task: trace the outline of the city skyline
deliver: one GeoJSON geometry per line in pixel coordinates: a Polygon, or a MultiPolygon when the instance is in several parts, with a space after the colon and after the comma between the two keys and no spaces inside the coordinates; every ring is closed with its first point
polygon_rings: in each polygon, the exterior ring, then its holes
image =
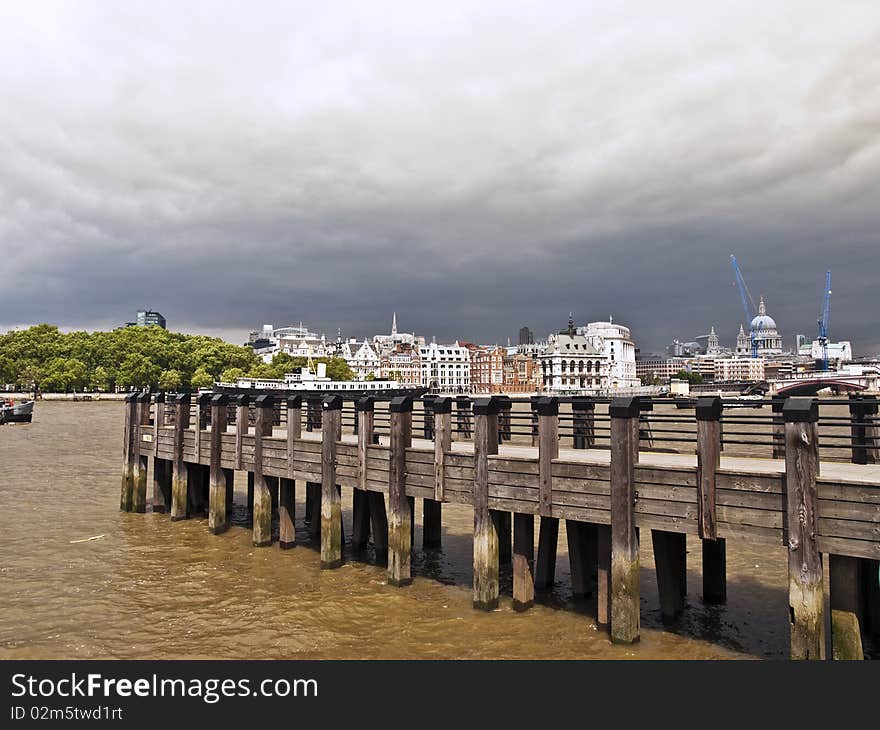
{"type": "Polygon", "coordinates": [[[643,3],[554,4],[450,3],[430,11],[402,5],[386,15],[354,2],[326,9],[277,3],[256,14],[230,1],[222,13],[194,8],[184,15],[161,3],[142,8],[55,4],[9,7],[1,38],[0,87],[10,113],[0,120],[0,192],[4,287],[0,294],[0,329],[47,321],[68,328],[107,329],[143,305],[160,310],[176,330],[220,335],[234,343],[262,323],[302,319],[319,330],[362,336],[386,330],[389,313],[397,310],[401,328],[445,341],[516,342],[518,328],[527,324],[538,338],[563,327],[570,310],[580,322],[613,317],[629,326],[643,352],[660,351],[668,342],[707,333],[711,325],[728,345],[744,321],[727,256],[736,253],[755,297],[763,294],[789,349],[796,334],[815,335],[826,268],[834,271],[830,338],[851,340],[856,354],[880,353],[876,275],[880,157],[876,143],[878,70],[872,62],[880,23],[872,3],[849,3],[847,12],[819,3],[664,5],[662,9],[643,3]]]}

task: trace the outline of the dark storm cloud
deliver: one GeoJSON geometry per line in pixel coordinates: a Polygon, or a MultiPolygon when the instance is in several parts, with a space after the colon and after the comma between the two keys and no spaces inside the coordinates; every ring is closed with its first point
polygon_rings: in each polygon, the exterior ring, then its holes
{"type": "Polygon", "coordinates": [[[263,323],[305,322],[318,330],[355,336],[386,330],[394,309],[401,327],[429,336],[503,342],[526,323],[541,337],[574,314],[578,322],[608,317],[629,324],[644,351],[715,329],[730,343],[743,319],[727,256],[736,252],[755,297],[763,293],[789,344],[797,332],[814,335],[826,267],[834,270],[832,336],[852,339],[857,349],[879,349],[876,282],[880,188],[879,23],[872,3],[711,4],[711,9],[619,2],[603,4],[449,4],[429,14],[408,4],[285,4],[177,6],[42,3],[12,11],[0,31],[0,242],[6,286],[0,288],[0,326],[48,321],[71,327],[107,327],[129,319],[140,306],[160,309],[175,328],[220,333],[235,341],[263,323]]]}

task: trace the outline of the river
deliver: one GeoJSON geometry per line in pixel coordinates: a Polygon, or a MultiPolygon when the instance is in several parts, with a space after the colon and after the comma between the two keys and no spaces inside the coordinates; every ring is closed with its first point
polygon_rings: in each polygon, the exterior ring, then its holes
{"type": "MultiPolygon", "coordinates": [[[[666,628],[661,621],[649,539],[641,542],[642,633],[638,645],[616,646],[595,625],[595,601],[572,599],[563,527],[560,532],[556,590],[528,613],[513,612],[509,576],[502,574],[501,609],[487,614],[471,607],[471,509],[457,505],[443,505],[443,551],[428,553],[421,551],[420,504],[417,513],[412,585],[402,589],[388,586],[384,567],[347,558],[342,568],[323,572],[302,524],[304,490],[297,484],[297,548],[254,548],[245,521],[245,474],[236,474],[234,526],[222,536],[210,536],[204,518],[172,523],[167,515],[121,513],[119,507],[123,413],[122,403],[39,402],[32,424],[0,426],[0,595],[0,658],[74,659],[79,658],[157,659],[474,658],[658,659],[785,658],[788,652],[786,555],[783,547],[728,540],[728,605],[708,608],[701,603],[700,541],[688,538],[688,605],[680,620],[666,628]]],[[[345,531],[351,535],[351,492],[343,490],[345,531]]]]}

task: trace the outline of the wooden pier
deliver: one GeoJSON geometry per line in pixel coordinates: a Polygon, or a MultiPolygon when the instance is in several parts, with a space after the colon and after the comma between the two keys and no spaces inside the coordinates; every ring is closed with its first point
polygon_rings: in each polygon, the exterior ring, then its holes
{"type": "Polygon", "coordinates": [[[294,485],[306,487],[306,518],[313,536],[320,537],[320,567],[333,570],[344,561],[341,489],[352,489],[352,553],[364,550],[371,536],[379,560],[387,560],[389,584],[404,586],[410,582],[416,500],[422,500],[424,548],[440,547],[443,503],[466,504],[473,508],[473,602],[476,609],[493,610],[499,603],[499,566],[512,563],[514,609],[524,612],[554,581],[559,520],[565,520],[574,595],[596,595],[598,620],[616,643],[638,642],[640,630],[639,542],[650,529],[663,619],[672,622],[686,605],[687,535],[702,541],[704,602],[726,601],[726,540],[742,539],[788,547],[789,613],[792,659],[863,658],[863,638],[880,635],[880,472],[875,404],[860,402],[853,409],[854,463],[820,462],[817,400],[791,397],[767,416],[778,460],[722,456],[722,400],[701,397],[693,414],[695,438],[691,453],[673,454],[641,449],[640,419],[647,404],[637,398],[615,398],[607,408],[608,448],[595,448],[600,421],[589,398],[570,399],[570,413],[561,416],[559,398],[532,397],[527,414],[512,415],[509,397],[396,399],[384,405],[384,443],[377,437],[376,400],[366,397],[354,403],[351,433],[342,432],[344,400],[338,394],[317,399],[199,395],[131,394],[126,401],[121,510],[167,512],[174,521],[207,513],[209,531],[221,534],[230,524],[234,471],[248,472],[248,509],[253,518],[253,544],[261,548],[272,545],[272,518],[278,519],[280,548],[295,546],[294,485]],[[423,432],[414,438],[414,405],[418,406],[423,432]],[[511,433],[530,434],[525,445],[511,445],[511,433]],[[148,501],[148,460],[152,460],[152,490],[148,501]],[[830,617],[826,616],[825,589],[830,593],[830,617]],[[525,431],[516,432],[516,421],[525,419],[525,431]],[[536,547],[535,517],[540,521],[536,547]]]}

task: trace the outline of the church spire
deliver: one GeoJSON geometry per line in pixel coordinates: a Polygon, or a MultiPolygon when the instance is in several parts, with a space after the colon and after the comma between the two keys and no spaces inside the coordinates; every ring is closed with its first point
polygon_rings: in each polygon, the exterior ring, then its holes
{"type": "Polygon", "coordinates": [[[758,316],[766,316],[766,308],[763,296],[762,294],[759,301],[758,312],[758,316]]]}
{"type": "Polygon", "coordinates": [[[397,332],[396,311],[395,313],[394,311],[393,315],[391,332],[392,336],[397,334],[397,332]]]}

